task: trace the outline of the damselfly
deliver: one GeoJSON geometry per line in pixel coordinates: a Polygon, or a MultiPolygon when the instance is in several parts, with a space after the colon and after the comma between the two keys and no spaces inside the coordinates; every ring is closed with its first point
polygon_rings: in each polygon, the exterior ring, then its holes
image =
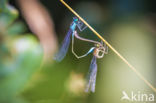
{"type": "Polygon", "coordinates": [[[87,81],[86,90],[84,91],[88,92],[92,91],[90,92],[95,92],[96,79],[97,71],[97,67],[96,58],[103,58],[104,54],[107,54],[108,52],[108,47],[105,43],[91,40],[89,39],[83,38],[78,35],[77,31],[74,31],[72,37],[72,52],[77,58],[81,58],[86,56],[91,53],[93,53],[93,57],[91,61],[89,72],[87,77],[87,81]],[[91,47],[89,51],[85,54],[81,56],[78,56],[74,51],[74,37],[76,37],[78,39],[85,41],[94,43],[94,47],[91,47]]]}
{"type": "Polygon", "coordinates": [[[70,37],[76,29],[77,26],[79,30],[82,31],[87,27],[85,26],[84,26],[82,22],[76,17],[73,17],[73,22],[71,24],[66,36],[65,37],[64,42],[63,40],[62,44],[61,48],[60,48],[58,53],[56,54],[54,58],[55,60],[61,62],[59,61],[63,61],[61,60],[65,57],[69,47],[70,41],[70,37]]]}

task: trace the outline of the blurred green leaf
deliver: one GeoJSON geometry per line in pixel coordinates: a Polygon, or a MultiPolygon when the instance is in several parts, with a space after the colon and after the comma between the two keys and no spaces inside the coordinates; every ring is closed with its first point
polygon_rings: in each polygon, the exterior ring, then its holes
{"type": "Polygon", "coordinates": [[[25,32],[25,28],[26,29],[24,24],[21,22],[16,22],[14,23],[10,26],[6,32],[7,34],[11,35],[15,35],[23,33],[24,30],[25,32]]]}
{"type": "Polygon", "coordinates": [[[25,31],[25,27],[23,23],[19,21],[14,21],[16,20],[18,16],[18,12],[13,6],[9,5],[7,0],[0,0],[0,85],[0,103],[26,103],[26,101],[20,97],[18,99],[17,95],[24,89],[26,85],[36,71],[37,72],[40,68],[41,64],[43,55],[41,47],[40,48],[39,43],[36,38],[37,37],[32,36],[32,34],[18,35],[24,32],[25,31]]]}
{"type": "MultiPolygon", "coordinates": [[[[6,75],[2,78],[1,77],[0,84],[1,82],[0,89],[0,101],[7,101],[9,97],[10,99],[14,97],[24,88],[26,84],[30,79],[34,73],[38,70],[39,70],[42,59],[42,51],[35,39],[34,37],[27,35],[27,36],[19,38],[15,41],[15,45],[14,45],[16,49],[18,49],[16,42],[20,43],[20,42],[22,43],[21,39],[22,40],[26,40],[24,41],[28,43],[27,47],[28,46],[30,48],[27,48],[22,51],[17,51],[18,55],[12,59],[13,60],[8,62],[10,62],[9,65],[6,65],[5,68],[2,69],[5,70],[6,75]]],[[[4,72],[1,72],[1,76],[3,74],[4,72]]],[[[5,63],[7,64],[9,63],[5,63]]]]}
{"type": "Polygon", "coordinates": [[[0,5],[1,3],[0,8],[0,32],[2,32],[7,29],[8,26],[11,25],[18,16],[18,11],[12,6],[8,4],[6,0],[1,0],[0,5]]]}

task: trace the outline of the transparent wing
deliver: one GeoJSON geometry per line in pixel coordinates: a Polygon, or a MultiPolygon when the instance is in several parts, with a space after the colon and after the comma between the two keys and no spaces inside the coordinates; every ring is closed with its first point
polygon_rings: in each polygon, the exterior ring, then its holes
{"type": "Polygon", "coordinates": [[[58,53],[54,56],[54,60],[58,61],[59,62],[65,57],[69,47],[70,41],[70,37],[72,33],[72,31],[70,28],[63,42],[62,41],[62,45],[61,48],[60,48],[58,53]]]}
{"type": "Polygon", "coordinates": [[[96,79],[97,71],[97,67],[96,58],[97,57],[93,56],[90,66],[89,72],[87,78],[87,83],[85,92],[91,92],[89,91],[94,92],[95,92],[96,79]]]}

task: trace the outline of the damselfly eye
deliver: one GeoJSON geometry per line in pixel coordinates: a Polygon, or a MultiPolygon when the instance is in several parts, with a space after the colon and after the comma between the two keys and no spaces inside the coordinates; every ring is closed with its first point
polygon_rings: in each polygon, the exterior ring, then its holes
{"type": "Polygon", "coordinates": [[[100,46],[99,44],[95,44],[95,45],[98,49],[100,46]]]}
{"type": "Polygon", "coordinates": [[[76,22],[78,21],[78,18],[77,17],[73,17],[73,21],[76,22]]]}

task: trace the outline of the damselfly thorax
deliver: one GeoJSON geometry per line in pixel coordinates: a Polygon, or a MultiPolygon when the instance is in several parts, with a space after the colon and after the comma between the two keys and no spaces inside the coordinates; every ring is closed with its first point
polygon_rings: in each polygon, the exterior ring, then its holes
{"type": "Polygon", "coordinates": [[[95,48],[93,54],[93,55],[98,58],[103,58],[104,54],[107,54],[108,52],[108,48],[105,44],[104,46],[103,43],[97,43],[99,44],[95,44],[95,48]]]}

